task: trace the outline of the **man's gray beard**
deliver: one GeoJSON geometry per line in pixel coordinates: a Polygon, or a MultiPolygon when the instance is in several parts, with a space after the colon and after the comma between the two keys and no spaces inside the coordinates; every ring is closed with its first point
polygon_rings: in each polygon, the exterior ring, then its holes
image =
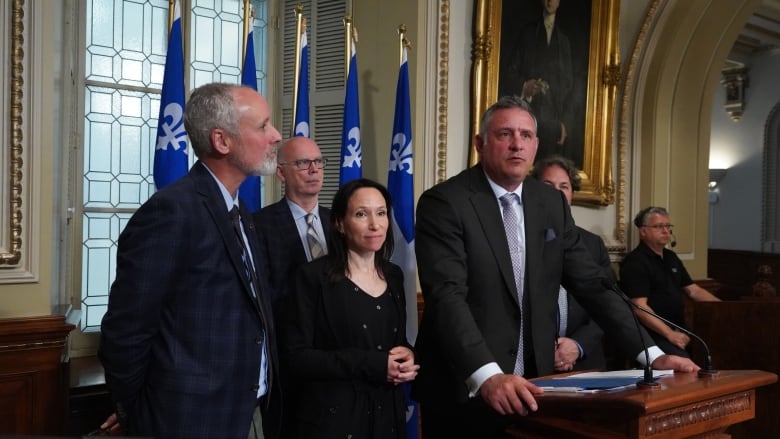
{"type": "Polygon", "coordinates": [[[254,170],[253,175],[258,176],[270,176],[275,174],[277,167],[277,160],[275,156],[272,158],[267,158],[259,165],[257,169],[254,170]]]}

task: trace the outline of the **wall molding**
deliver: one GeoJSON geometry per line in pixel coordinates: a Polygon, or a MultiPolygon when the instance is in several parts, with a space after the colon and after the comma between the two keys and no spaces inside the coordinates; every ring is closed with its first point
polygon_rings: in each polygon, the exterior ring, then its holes
{"type": "Polygon", "coordinates": [[[32,199],[31,175],[36,164],[30,153],[32,136],[36,123],[31,114],[31,88],[34,81],[31,58],[37,53],[32,34],[36,18],[31,5],[22,0],[3,3],[0,19],[10,31],[11,39],[8,52],[2,52],[3,69],[0,81],[3,114],[7,116],[0,127],[6,144],[2,147],[0,176],[4,190],[0,198],[0,277],[0,283],[20,283],[37,281],[36,260],[33,254],[37,244],[37,239],[32,232],[34,220],[31,214],[33,210],[32,199]]]}

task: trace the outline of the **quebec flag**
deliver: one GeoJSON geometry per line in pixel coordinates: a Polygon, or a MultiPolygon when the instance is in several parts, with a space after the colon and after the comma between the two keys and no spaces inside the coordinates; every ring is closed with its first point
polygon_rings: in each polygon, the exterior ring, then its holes
{"type": "Polygon", "coordinates": [[[300,44],[301,48],[300,53],[300,67],[298,85],[297,83],[298,90],[296,106],[296,112],[294,120],[294,136],[310,137],[309,106],[308,64],[308,49],[307,34],[305,30],[301,37],[300,44]]]}
{"type": "MultiPolygon", "coordinates": [[[[252,175],[246,178],[239,188],[239,195],[242,201],[253,214],[261,208],[261,182],[260,177],[252,175]]],[[[251,23],[245,46],[245,56],[242,70],[241,83],[243,85],[257,90],[256,65],[254,53],[253,34],[253,23],[251,23]]]]}
{"type": "MultiPolygon", "coordinates": [[[[407,318],[406,328],[408,341],[414,345],[417,333],[416,259],[414,249],[414,217],[413,152],[409,84],[409,74],[407,60],[407,50],[404,46],[402,53],[402,60],[398,79],[388,175],[388,189],[394,202],[392,207],[394,218],[393,224],[395,240],[394,252],[390,260],[402,268],[404,276],[407,318]]],[[[407,409],[407,438],[417,438],[419,406],[409,396],[409,383],[404,383],[407,409]]]]}
{"type": "Polygon", "coordinates": [[[357,64],[356,47],[353,40],[352,44],[352,52],[349,67],[344,107],[342,141],[339,185],[342,185],[352,180],[357,179],[362,177],[362,154],[360,130],[359,108],[357,72],[357,64]]]}
{"type": "Polygon", "coordinates": [[[169,36],[162,88],[158,120],[156,149],[154,154],[153,177],[157,190],[161,189],[186,174],[188,170],[187,136],[183,122],[185,103],[184,70],[182,43],[181,16],[180,2],[176,0],[174,8],[174,19],[169,36]]]}

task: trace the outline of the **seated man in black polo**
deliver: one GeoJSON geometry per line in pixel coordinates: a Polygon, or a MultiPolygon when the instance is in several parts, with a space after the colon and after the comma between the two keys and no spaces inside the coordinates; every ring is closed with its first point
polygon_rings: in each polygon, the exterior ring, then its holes
{"type": "MultiPolygon", "coordinates": [[[[687,294],[694,301],[720,301],[717,297],[693,282],[679,257],[672,251],[665,247],[673,241],[672,228],[666,208],[653,206],[641,210],[634,220],[634,224],[638,227],[641,241],[637,247],[625,257],[620,269],[620,285],[633,302],[650,310],[672,322],[685,328],[683,294],[687,294]]],[[[688,335],[674,329],[662,321],[640,310],[635,310],[639,319],[648,330],[655,342],[665,353],[689,357],[687,349],[690,339],[688,335]]]]}

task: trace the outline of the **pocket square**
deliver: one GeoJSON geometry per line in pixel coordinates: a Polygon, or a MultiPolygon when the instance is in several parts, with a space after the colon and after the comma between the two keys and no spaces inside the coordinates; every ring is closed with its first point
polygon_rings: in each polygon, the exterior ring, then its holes
{"type": "Polygon", "coordinates": [[[549,228],[545,230],[545,241],[551,241],[555,239],[556,237],[556,235],[554,229],[550,228],[549,228]]]}

